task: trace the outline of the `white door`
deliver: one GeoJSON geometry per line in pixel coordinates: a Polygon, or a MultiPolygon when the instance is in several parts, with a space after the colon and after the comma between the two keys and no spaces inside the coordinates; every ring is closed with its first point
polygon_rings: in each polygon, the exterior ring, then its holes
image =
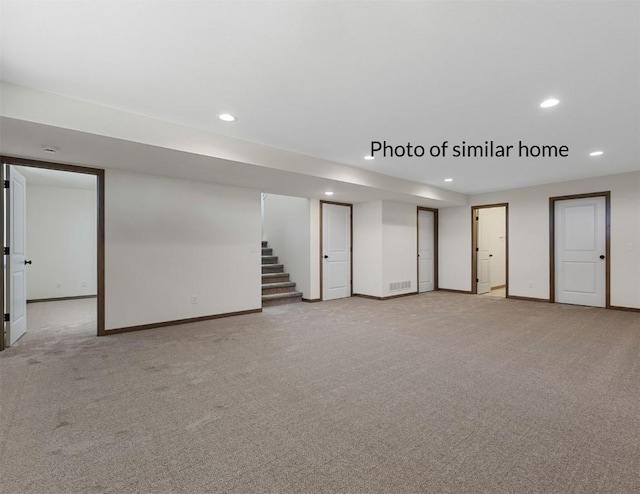
{"type": "Polygon", "coordinates": [[[329,300],[347,297],[351,296],[351,208],[347,206],[323,203],[322,207],[323,237],[322,241],[323,267],[323,285],[322,296],[323,300],[329,300]]]}
{"type": "Polygon", "coordinates": [[[10,182],[9,195],[10,208],[9,229],[10,229],[8,270],[10,274],[10,297],[9,306],[10,320],[8,324],[9,345],[13,344],[27,331],[26,304],[26,183],[24,176],[17,172],[14,167],[9,167],[10,182]]]}
{"type": "Polygon", "coordinates": [[[490,250],[491,241],[490,236],[490,228],[488,228],[486,215],[487,215],[486,209],[478,209],[476,214],[477,230],[477,293],[480,294],[491,292],[490,259],[491,255],[490,250]]]}
{"type": "Polygon", "coordinates": [[[590,198],[555,201],[555,290],[557,302],[571,304],[604,307],[606,302],[606,200],[604,196],[590,198]]]}
{"type": "Polygon", "coordinates": [[[434,241],[434,229],[435,213],[432,211],[418,210],[418,278],[419,292],[434,291],[434,274],[435,270],[434,257],[435,242],[434,241]]]}

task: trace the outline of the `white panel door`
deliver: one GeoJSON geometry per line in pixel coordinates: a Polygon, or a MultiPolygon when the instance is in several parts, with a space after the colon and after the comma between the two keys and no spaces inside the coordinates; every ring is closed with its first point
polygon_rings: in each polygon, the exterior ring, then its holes
{"type": "Polygon", "coordinates": [[[322,300],[328,300],[349,297],[351,293],[351,209],[347,206],[323,203],[322,207],[323,237],[322,241],[323,249],[323,280],[322,300]]]}
{"type": "Polygon", "coordinates": [[[487,223],[488,219],[487,215],[488,213],[486,209],[479,209],[476,214],[477,222],[477,285],[477,293],[480,294],[491,292],[491,265],[490,267],[491,255],[490,250],[491,246],[490,229],[487,223]]]}
{"type": "Polygon", "coordinates": [[[435,245],[434,238],[434,229],[435,213],[432,211],[418,210],[418,277],[419,292],[434,291],[434,271],[435,273],[434,254],[435,245]]]}
{"type": "Polygon", "coordinates": [[[604,307],[606,303],[606,197],[594,197],[590,198],[555,201],[555,285],[556,301],[562,303],[600,307],[604,307]]]}
{"type": "Polygon", "coordinates": [[[10,167],[10,187],[9,191],[10,209],[10,250],[8,270],[10,274],[10,297],[9,306],[10,320],[8,325],[9,345],[13,345],[27,331],[26,301],[26,181],[23,175],[16,171],[14,167],[10,167]]]}

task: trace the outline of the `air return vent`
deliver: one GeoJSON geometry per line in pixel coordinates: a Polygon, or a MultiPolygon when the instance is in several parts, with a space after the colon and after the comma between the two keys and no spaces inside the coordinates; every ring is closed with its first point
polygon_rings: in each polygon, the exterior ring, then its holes
{"type": "Polygon", "coordinates": [[[399,291],[404,290],[411,289],[411,281],[401,281],[397,282],[393,282],[389,283],[389,291],[399,291]]]}

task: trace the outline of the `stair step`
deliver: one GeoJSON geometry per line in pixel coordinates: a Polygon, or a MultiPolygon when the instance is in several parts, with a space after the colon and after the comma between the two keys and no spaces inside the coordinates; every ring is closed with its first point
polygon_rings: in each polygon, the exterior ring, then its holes
{"type": "Polygon", "coordinates": [[[263,264],[262,267],[262,274],[275,273],[284,273],[284,265],[282,264],[263,264]]]}
{"type": "Polygon", "coordinates": [[[300,302],[302,297],[302,293],[295,291],[296,286],[295,282],[290,281],[290,274],[284,272],[284,264],[278,262],[278,256],[273,256],[273,249],[268,247],[267,241],[262,241],[262,303],[263,307],[300,302]]]}
{"type": "Polygon", "coordinates": [[[290,281],[290,274],[282,272],[283,273],[278,272],[274,273],[268,273],[262,274],[262,284],[268,284],[273,283],[286,282],[290,281]]]}
{"type": "Polygon", "coordinates": [[[281,305],[291,303],[300,302],[302,297],[302,292],[289,292],[287,293],[281,293],[266,295],[262,295],[262,303],[263,307],[268,306],[281,305]]]}
{"type": "Polygon", "coordinates": [[[264,295],[280,293],[286,293],[295,292],[296,282],[277,282],[275,283],[262,284],[262,294],[264,295]]]}

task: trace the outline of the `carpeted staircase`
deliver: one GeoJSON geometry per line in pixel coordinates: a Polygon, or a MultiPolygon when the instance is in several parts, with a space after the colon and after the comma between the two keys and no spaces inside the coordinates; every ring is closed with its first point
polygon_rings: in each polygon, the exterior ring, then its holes
{"type": "Polygon", "coordinates": [[[284,264],[278,264],[278,257],[273,255],[273,250],[267,246],[267,242],[262,240],[262,307],[286,304],[301,301],[302,293],[295,290],[296,283],[291,281],[289,273],[284,273],[284,264]]]}

